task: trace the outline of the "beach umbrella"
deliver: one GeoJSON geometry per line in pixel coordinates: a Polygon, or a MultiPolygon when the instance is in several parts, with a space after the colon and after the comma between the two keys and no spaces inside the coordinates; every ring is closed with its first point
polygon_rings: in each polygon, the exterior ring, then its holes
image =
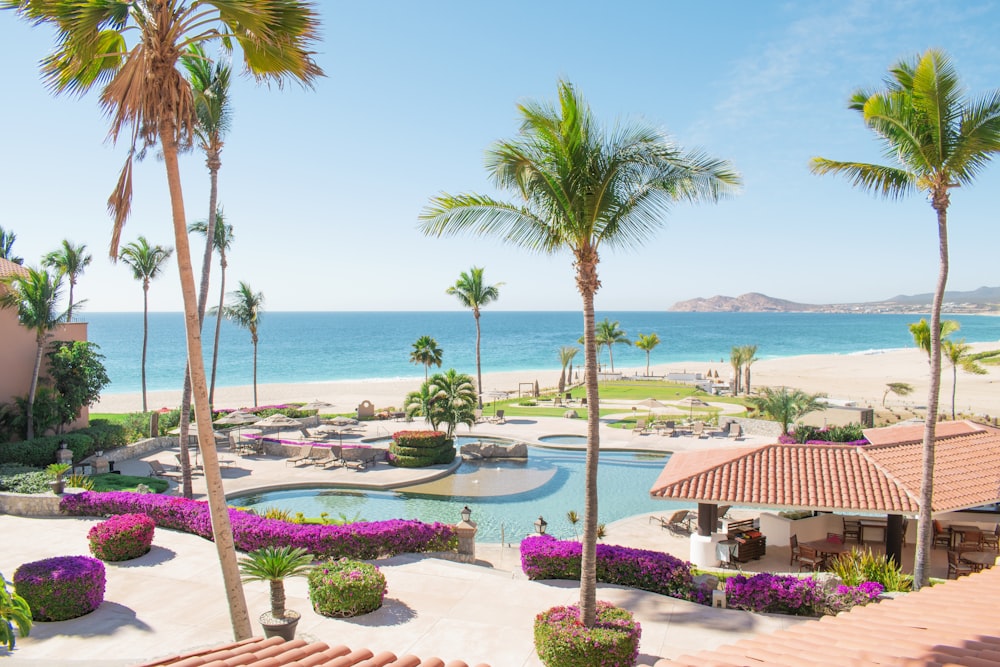
{"type": "Polygon", "coordinates": [[[299,407],[300,410],[309,411],[314,410],[318,412],[324,410],[334,407],[334,405],[317,399],[312,402],[308,403],[299,407]]]}
{"type": "Polygon", "coordinates": [[[647,398],[640,402],[635,405],[640,406],[647,407],[649,415],[651,415],[654,409],[666,409],[668,406],[655,399],[651,398],[647,398]]]}
{"type": "Polygon", "coordinates": [[[681,400],[677,403],[689,406],[691,411],[690,417],[694,418],[693,417],[693,408],[696,406],[703,407],[708,405],[707,403],[693,396],[689,396],[681,400]]]}
{"type": "Polygon", "coordinates": [[[220,425],[234,425],[239,426],[255,422],[259,419],[257,416],[239,411],[234,411],[214,421],[215,424],[220,425]]]}
{"type": "Polygon", "coordinates": [[[502,398],[504,399],[508,397],[508,392],[496,390],[492,390],[483,394],[483,398],[492,399],[493,404],[494,415],[496,412],[496,401],[502,398]]]}
{"type": "Polygon", "coordinates": [[[254,427],[276,427],[279,431],[283,429],[302,429],[302,424],[297,420],[289,417],[281,413],[276,413],[268,417],[254,422],[254,427]]]}
{"type": "Polygon", "coordinates": [[[354,425],[358,423],[356,419],[351,418],[342,416],[338,416],[328,420],[328,423],[333,425],[340,426],[354,425]]]}

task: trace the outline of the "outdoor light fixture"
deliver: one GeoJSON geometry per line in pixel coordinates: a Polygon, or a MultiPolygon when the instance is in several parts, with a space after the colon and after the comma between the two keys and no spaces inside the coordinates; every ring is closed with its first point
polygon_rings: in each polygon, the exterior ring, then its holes
{"type": "Polygon", "coordinates": [[[472,510],[468,506],[464,506],[460,513],[461,518],[463,522],[469,522],[471,518],[472,510]]]}
{"type": "Polygon", "coordinates": [[[537,520],[533,523],[536,531],[539,535],[545,535],[547,527],[547,522],[540,515],[537,520]]]}
{"type": "Polygon", "coordinates": [[[64,450],[68,448],[68,443],[64,440],[63,439],[60,443],[59,447],[64,450]]]}

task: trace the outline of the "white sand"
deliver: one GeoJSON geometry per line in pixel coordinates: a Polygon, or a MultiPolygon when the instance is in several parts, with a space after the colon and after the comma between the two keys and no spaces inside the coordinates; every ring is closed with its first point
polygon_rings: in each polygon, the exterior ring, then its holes
{"type": "MultiPolygon", "coordinates": [[[[809,355],[756,362],[751,368],[751,386],[789,386],[813,393],[824,392],[831,398],[855,401],[860,405],[880,406],[888,382],[906,382],[915,388],[907,398],[889,394],[886,405],[922,406],[926,404],[929,372],[926,354],[914,348],[867,354],[835,355],[809,355]]],[[[258,398],[261,405],[293,401],[323,400],[334,405],[330,412],[352,412],[364,400],[370,401],[379,409],[401,406],[406,393],[419,388],[423,377],[402,380],[341,381],[314,383],[258,384],[258,398]]],[[[958,371],[957,411],[994,415],[1000,414],[1000,366],[987,366],[988,374],[980,376],[958,371]]],[[[516,396],[521,383],[532,385],[537,380],[542,388],[557,386],[559,369],[483,373],[483,386],[487,393],[493,390],[507,391],[516,396]]],[[[687,362],[652,366],[651,373],[661,375],[668,371],[708,372],[717,370],[721,379],[728,379],[733,371],[728,363],[687,362]]],[[[141,393],[104,395],[91,412],[131,412],[141,410],[141,393]]],[[[216,388],[215,405],[221,408],[237,408],[252,405],[252,386],[216,388]]],[[[175,407],[181,398],[179,390],[148,393],[148,408],[175,407]]],[[[945,361],[942,370],[940,409],[943,413],[951,410],[952,367],[945,361]]],[[[973,344],[975,351],[999,348],[997,343],[973,344]]],[[[646,369],[619,369],[630,375],[646,369]]]]}

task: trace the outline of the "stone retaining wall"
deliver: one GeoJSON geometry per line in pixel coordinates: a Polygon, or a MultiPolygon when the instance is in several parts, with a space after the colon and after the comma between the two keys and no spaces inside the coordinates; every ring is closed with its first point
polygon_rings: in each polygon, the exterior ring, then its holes
{"type": "Polygon", "coordinates": [[[752,436],[763,436],[772,437],[776,440],[781,434],[781,425],[777,422],[766,420],[753,419],[736,417],[724,417],[720,419],[720,426],[722,421],[734,422],[739,424],[744,434],[752,436]]]}
{"type": "Polygon", "coordinates": [[[60,497],[51,493],[37,494],[24,494],[0,492],[0,514],[7,514],[19,516],[56,516],[60,515],[59,509],[60,497]]]}

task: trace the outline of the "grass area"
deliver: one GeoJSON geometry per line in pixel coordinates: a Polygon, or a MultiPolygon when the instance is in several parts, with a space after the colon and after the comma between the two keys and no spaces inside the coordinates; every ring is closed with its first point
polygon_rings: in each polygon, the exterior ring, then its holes
{"type": "Polygon", "coordinates": [[[135,491],[138,484],[144,484],[157,493],[163,493],[168,489],[169,485],[167,481],[161,479],[144,477],[139,477],[110,473],[92,476],[91,478],[94,482],[94,491],[135,491]]]}
{"type": "Polygon", "coordinates": [[[105,420],[113,424],[123,424],[128,416],[128,413],[98,413],[93,412],[89,413],[89,420],[105,420]]]}

